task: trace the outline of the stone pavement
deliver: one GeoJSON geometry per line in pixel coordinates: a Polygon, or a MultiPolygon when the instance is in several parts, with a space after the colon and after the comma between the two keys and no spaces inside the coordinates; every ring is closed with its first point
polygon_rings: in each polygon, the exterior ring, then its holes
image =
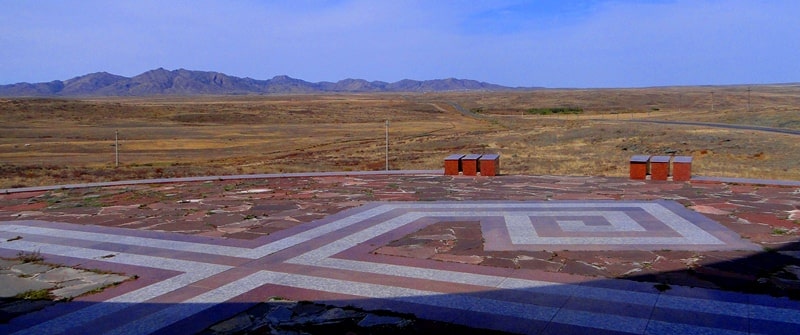
{"type": "Polygon", "coordinates": [[[450,177],[426,175],[364,176],[355,175],[196,183],[124,186],[66,191],[62,190],[0,195],[0,257],[12,257],[20,252],[40,252],[49,262],[139,276],[136,280],[0,324],[1,333],[194,333],[273,297],[414,314],[422,318],[515,333],[741,333],[796,334],[800,329],[800,301],[756,293],[789,294],[797,261],[798,189],[789,186],[648,182],[614,178],[505,176],[493,178],[450,177]]]}
{"type": "Polygon", "coordinates": [[[30,313],[69,299],[101,290],[106,287],[118,284],[132,278],[115,274],[78,269],[41,263],[37,253],[28,253],[17,259],[12,260],[0,259],[0,323],[6,323],[17,316],[30,313]]]}

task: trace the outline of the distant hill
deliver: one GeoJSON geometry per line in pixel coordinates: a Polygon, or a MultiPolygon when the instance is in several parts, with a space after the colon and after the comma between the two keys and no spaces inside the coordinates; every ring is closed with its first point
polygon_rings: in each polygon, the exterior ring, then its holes
{"type": "Polygon", "coordinates": [[[8,85],[0,85],[0,96],[39,96],[50,97],[111,96],[193,95],[269,94],[342,92],[432,92],[478,90],[489,91],[498,91],[519,89],[471,80],[453,78],[421,81],[405,79],[394,83],[356,79],[344,79],[335,83],[329,82],[312,83],[286,76],[277,76],[267,80],[260,80],[231,76],[217,72],[196,71],[181,69],[171,71],[161,68],[151,70],[130,78],[103,72],[89,74],[62,81],[58,80],[45,83],[20,83],[8,85]]]}

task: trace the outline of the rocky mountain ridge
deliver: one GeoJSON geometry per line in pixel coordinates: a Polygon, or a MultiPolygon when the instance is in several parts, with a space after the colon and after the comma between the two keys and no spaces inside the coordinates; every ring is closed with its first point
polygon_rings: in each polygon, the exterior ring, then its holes
{"type": "Polygon", "coordinates": [[[342,92],[356,93],[361,92],[429,92],[478,90],[483,91],[495,91],[519,89],[472,80],[452,78],[420,81],[407,79],[392,83],[359,79],[346,79],[335,82],[323,82],[313,83],[283,75],[264,80],[231,76],[217,72],[185,70],[187,69],[169,70],[159,68],[131,77],[126,77],[103,72],[92,73],[63,81],[58,80],[39,83],[20,83],[8,85],[0,85],[0,96],[33,96],[56,97],[99,96],[141,96],[164,95],[214,95],[257,94],[286,94],[342,92]]]}

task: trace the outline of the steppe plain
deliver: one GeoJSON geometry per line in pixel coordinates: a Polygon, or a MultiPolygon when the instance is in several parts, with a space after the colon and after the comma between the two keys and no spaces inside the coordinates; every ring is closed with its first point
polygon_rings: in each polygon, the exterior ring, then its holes
{"type": "Polygon", "coordinates": [[[381,170],[386,168],[386,120],[388,124],[388,169],[441,169],[442,158],[452,153],[500,153],[502,174],[552,175],[625,176],[631,154],[672,154],[693,156],[696,175],[800,180],[800,144],[795,135],[748,129],[732,129],[693,124],[663,124],[640,121],[672,121],[748,125],[800,131],[800,85],[759,86],[677,87],[633,89],[551,89],[526,91],[383,94],[351,94],[248,96],[130,97],[68,99],[0,98],[0,188],[149,178],[258,173],[381,170]],[[540,108],[581,108],[581,114],[533,115],[525,111],[540,108]]]}

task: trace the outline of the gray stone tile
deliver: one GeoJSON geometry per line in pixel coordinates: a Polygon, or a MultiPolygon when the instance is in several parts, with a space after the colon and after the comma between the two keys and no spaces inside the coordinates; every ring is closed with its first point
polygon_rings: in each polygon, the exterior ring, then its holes
{"type": "Polygon", "coordinates": [[[55,286],[55,284],[36,280],[31,278],[24,278],[11,275],[7,275],[0,278],[3,285],[0,285],[0,298],[9,298],[25,292],[45,289],[49,289],[55,286]]]}

